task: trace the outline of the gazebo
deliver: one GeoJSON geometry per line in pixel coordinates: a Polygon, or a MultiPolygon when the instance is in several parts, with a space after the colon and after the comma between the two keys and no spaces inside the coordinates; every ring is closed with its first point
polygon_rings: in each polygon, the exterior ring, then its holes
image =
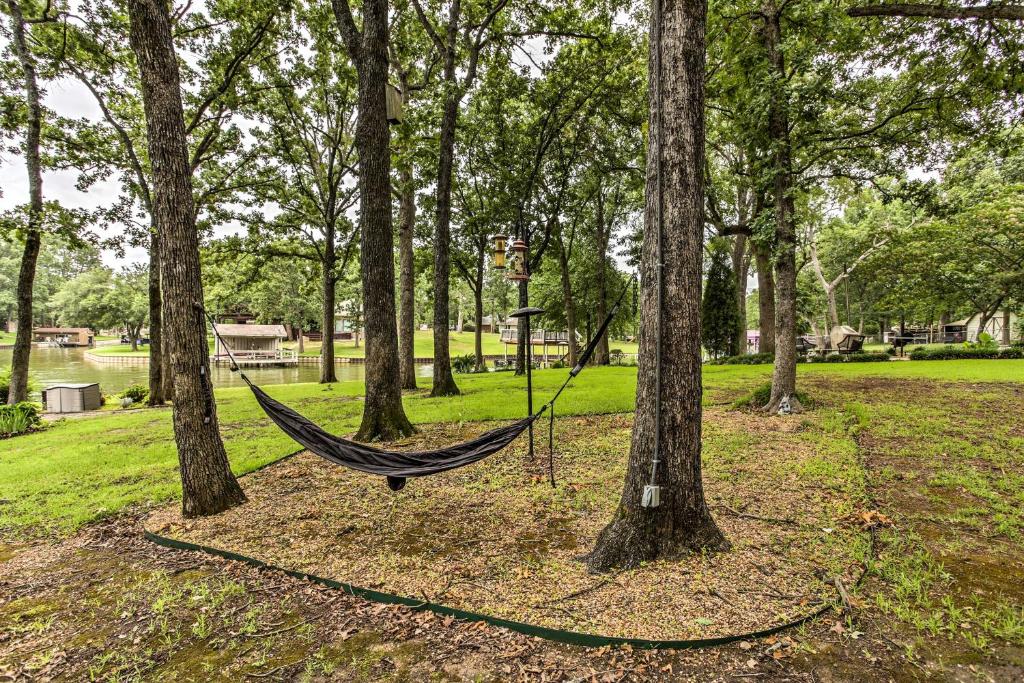
{"type": "Polygon", "coordinates": [[[289,365],[298,363],[298,358],[294,351],[281,348],[281,342],[287,335],[283,325],[233,324],[217,324],[217,332],[220,338],[216,340],[213,361],[230,363],[228,350],[239,365],[289,365]]]}

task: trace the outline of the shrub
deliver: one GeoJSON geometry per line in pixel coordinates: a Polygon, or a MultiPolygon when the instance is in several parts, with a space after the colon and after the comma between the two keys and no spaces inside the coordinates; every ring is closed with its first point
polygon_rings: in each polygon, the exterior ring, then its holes
{"type": "Polygon", "coordinates": [[[859,353],[846,354],[832,353],[825,355],[818,355],[808,356],[804,361],[808,363],[842,363],[849,362],[853,363],[866,362],[888,362],[891,356],[886,352],[857,352],[859,353]]]}
{"type": "Polygon", "coordinates": [[[749,365],[770,364],[774,362],[774,354],[768,353],[757,353],[755,354],[745,354],[725,357],[711,360],[709,364],[716,365],[749,365]]]}
{"type": "MultiPolygon", "coordinates": [[[[9,390],[11,371],[10,367],[4,369],[0,369],[0,403],[5,403],[9,394],[9,390]]],[[[38,385],[29,377],[28,390],[30,393],[38,391],[38,385]]]]}
{"type": "MultiPolygon", "coordinates": [[[[768,403],[770,399],[772,386],[771,382],[766,382],[755,389],[746,396],[735,401],[730,408],[735,409],[742,409],[759,410],[765,407],[768,403]]],[[[801,404],[806,407],[811,407],[813,402],[808,395],[801,391],[797,390],[796,395],[801,404]]]]}
{"type": "Polygon", "coordinates": [[[0,405],[0,437],[8,437],[37,429],[41,424],[41,407],[38,403],[22,402],[12,405],[0,405]]]}
{"type": "Polygon", "coordinates": [[[993,348],[987,345],[968,345],[958,346],[949,345],[938,348],[915,348],[910,354],[911,360],[944,360],[967,359],[1017,359],[1024,358],[1024,349],[1017,347],[1012,347],[1003,349],[993,348]]]}
{"type": "Polygon", "coordinates": [[[844,357],[847,362],[888,362],[891,358],[890,354],[884,350],[879,352],[860,352],[849,354],[844,357]]]}
{"type": "Polygon", "coordinates": [[[132,385],[121,392],[119,396],[124,399],[130,399],[134,403],[143,403],[148,397],[148,388],[141,385],[132,385]]]}
{"type": "Polygon", "coordinates": [[[475,354],[464,354],[466,355],[456,356],[452,358],[451,362],[454,372],[464,374],[474,373],[476,370],[476,359],[475,354]]]}

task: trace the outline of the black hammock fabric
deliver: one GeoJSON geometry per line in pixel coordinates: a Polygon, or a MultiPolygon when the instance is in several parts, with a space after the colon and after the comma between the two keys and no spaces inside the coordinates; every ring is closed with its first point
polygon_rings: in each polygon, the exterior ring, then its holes
{"type": "Polygon", "coordinates": [[[257,401],[271,420],[293,439],[309,450],[333,463],[368,473],[386,476],[389,488],[396,491],[404,487],[406,478],[431,475],[471,464],[505,448],[534,422],[543,410],[534,415],[503,427],[488,431],[471,440],[442,449],[430,451],[388,451],[334,436],[303,416],[272,398],[242,374],[243,378],[253,392],[257,401]]]}

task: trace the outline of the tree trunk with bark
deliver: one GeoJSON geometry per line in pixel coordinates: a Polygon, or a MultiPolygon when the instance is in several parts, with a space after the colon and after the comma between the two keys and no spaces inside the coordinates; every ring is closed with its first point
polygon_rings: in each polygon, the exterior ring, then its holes
{"type": "Polygon", "coordinates": [[[483,296],[485,251],[481,250],[478,255],[477,268],[477,286],[473,288],[474,298],[474,322],[475,326],[474,335],[475,372],[486,372],[486,363],[483,352],[483,345],[482,332],[484,312],[483,296]]]}
{"type": "MultiPolygon", "coordinates": [[[[446,98],[441,126],[437,182],[436,220],[434,240],[434,255],[433,376],[431,396],[450,396],[460,394],[452,373],[449,344],[449,317],[450,253],[451,187],[454,158],[454,149],[459,103],[453,86],[446,98]]],[[[446,59],[446,83],[454,82],[454,53],[449,49],[446,59]]]]}
{"type": "Polygon", "coordinates": [[[28,400],[29,369],[33,329],[33,291],[37,263],[42,241],[40,227],[43,211],[42,171],[41,167],[40,146],[42,122],[42,110],[34,60],[28,43],[25,20],[17,0],[6,0],[11,20],[13,48],[21,65],[27,111],[25,147],[25,157],[29,188],[29,204],[24,246],[20,266],[16,293],[17,309],[17,328],[11,366],[8,397],[4,397],[10,405],[28,400]]]}
{"type": "Polygon", "coordinates": [[[773,268],[769,249],[752,242],[757,270],[758,284],[759,330],[759,352],[775,354],[775,286],[773,268]]]}
{"type": "Polygon", "coordinates": [[[703,0],[680,0],[659,15],[657,4],[652,12],[649,90],[650,103],[645,228],[641,265],[642,285],[640,348],[637,401],[630,456],[622,498],[612,521],[600,534],[586,562],[591,570],[602,571],[617,567],[634,567],[645,561],[675,558],[690,552],[727,549],[728,544],[712,518],[703,494],[701,468],[701,393],[700,303],[704,217],[703,211],[705,27],[706,8],[703,0]],[[655,456],[661,460],[654,482],[661,487],[661,503],[653,509],[640,506],[655,456]],[[658,405],[655,361],[661,343],[661,421],[656,420],[658,405]],[[663,255],[663,309],[658,311],[658,241],[663,255]],[[660,452],[655,454],[656,434],[660,442],[660,452]],[[657,78],[657,61],[661,62],[661,79],[657,78]]]}
{"type": "Polygon", "coordinates": [[[771,2],[764,9],[765,22],[763,38],[768,59],[773,71],[769,104],[769,134],[773,144],[773,190],[775,205],[775,230],[776,252],[775,271],[777,292],[775,358],[770,399],[765,412],[774,413],[786,402],[794,413],[803,409],[796,395],[796,347],[797,285],[795,208],[792,183],[792,165],[787,96],[785,91],[786,75],[782,43],[780,12],[771,2]]]}
{"type": "Polygon", "coordinates": [[[337,381],[334,348],[334,329],[335,325],[337,264],[335,241],[335,226],[328,226],[324,234],[324,245],[322,262],[323,288],[322,328],[323,330],[320,365],[320,383],[332,383],[337,381]]]}
{"type": "Polygon", "coordinates": [[[572,367],[576,367],[579,351],[576,340],[576,325],[574,297],[570,275],[569,264],[569,255],[560,233],[557,239],[561,286],[562,290],[568,337],[568,364],[572,367]]]}
{"type": "Polygon", "coordinates": [[[215,514],[245,501],[245,497],[232,472],[218,431],[218,423],[211,382],[205,320],[201,309],[203,299],[198,242],[177,62],[166,4],[157,0],[129,0],[130,42],[139,65],[153,179],[155,224],[161,237],[161,267],[164,287],[166,334],[176,378],[173,422],[183,489],[183,514],[187,517],[215,514]]]}
{"type": "Polygon", "coordinates": [[[979,312],[980,317],[978,331],[974,341],[979,341],[980,335],[986,332],[986,328],[988,324],[996,314],[1005,297],[1004,295],[999,295],[991,304],[986,307],[982,307],[979,312]]]}
{"type": "Polygon", "coordinates": [[[732,249],[732,266],[737,282],[737,297],[736,304],[739,317],[739,323],[735,345],[738,354],[746,353],[747,346],[747,339],[746,292],[748,275],[747,270],[747,240],[745,235],[735,235],[732,249]]]}
{"type": "Polygon", "coordinates": [[[401,388],[407,390],[417,390],[414,342],[415,334],[415,279],[413,242],[416,216],[415,191],[411,162],[405,161],[399,170],[400,182],[399,239],[399,258],[400,264],[399,287],[399,355],[401,388]]]}
{"type": "Polygon", "coordinates": [[[165,404],[165,397],[163,377],[162,306],[160,271],[160,256],[159,237],[155,225],[151,225],[150,231],[148,286],[149,329],[150,346],[149,351],[148,381],[149,385],[148,405],[156,406],[165,404]]]}
{"type": "MultiPolygon", "coordinates": [[[[607,315],[607,250],[611,232],[606,224],[604,200],[600,187],[596,195],[596,219],[595,232],[598,260],[596,274],[596,316],[598,321],[603,322],[607,315]]],[[[604,334],[594,350],[593,361],[595,365],[608,365],[610,361],[608,334],[604,334]]]]}
{"type": "Polygon", "coordinates": [[[356,67],[358,79],[358,113],[355,141],[359,159],[359,220],[365,341],[365,393],[363,417],[356,438],[363,441],[392,440],[413,434],[414,430],[404,411],[401,395],[395,298],[394,249],[390,184],[390,134],[386,117],[386,86],[388,74],[388,0],[365,0],[362,4],[362,29],[357,28],[347,0],[332,0],[332,7],[343,41],[356,67]]]}

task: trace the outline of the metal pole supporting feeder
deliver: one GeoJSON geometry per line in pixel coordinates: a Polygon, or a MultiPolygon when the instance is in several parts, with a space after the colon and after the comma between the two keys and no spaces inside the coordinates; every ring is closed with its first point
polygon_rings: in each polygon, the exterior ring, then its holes
{"type": "MultiPolygon", "coordinates": [[[[527,393],[528,415],[534,415],[533,404],[532,381],[532,350],[530,317],[543,314],[545,310],[535,307],[523,307],[509,314],[508,318],[523,318],[525,327],[526,357],[527,393]]],[[[528,426],[529,440],[529,458],[534,458],[534,436],[533,423],[528,426]]]]}

